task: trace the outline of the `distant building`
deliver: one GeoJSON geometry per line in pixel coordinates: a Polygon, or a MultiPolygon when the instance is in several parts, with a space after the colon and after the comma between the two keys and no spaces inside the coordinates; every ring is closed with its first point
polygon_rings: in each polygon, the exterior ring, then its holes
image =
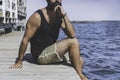
{"type": "Polygon", "coordinates": [[[18,20],[17,18],[17,22],[16,26],[20,29],[20,28],[24,28],[26,21],[27,11],[26,13],[27,5],[27,1],[25,0],[17,0],[17,6],[18,10],[16,11],[18,11],[17,16],[18,20]]]}
{"type": "Polygon", "coordinates": [[[25,23],[26,19],[26,12],[27,4],[26,0],[0,0],[0,29],[3,28],[1,29],[5,29],[6,33],[9,32],[13,31],[12,30],[12,29],[19,28],[23,27],[25,23]]]}

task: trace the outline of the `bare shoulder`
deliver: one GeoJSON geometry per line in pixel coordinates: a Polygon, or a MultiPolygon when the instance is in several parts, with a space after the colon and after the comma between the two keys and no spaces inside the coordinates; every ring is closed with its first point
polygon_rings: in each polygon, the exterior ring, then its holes
{"type": "Polygon", "coordinates": [[[39,13],[36,12],[32,14],[28,20],[27,25],[38,27],[41,25],[41,15],[40,17],[39,13]]]}

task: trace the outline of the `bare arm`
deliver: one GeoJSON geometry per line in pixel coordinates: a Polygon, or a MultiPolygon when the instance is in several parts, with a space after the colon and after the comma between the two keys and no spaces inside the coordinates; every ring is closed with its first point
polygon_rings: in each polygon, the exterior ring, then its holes
{"type": "Polygon", "coordinates": [[[64,9],[62,8],[63,7],[58,5],[56,8],[56,12],[61,16],[62,16],[62,25],[61,25],[63,30],[68,37],[69,38],[74,38],[75,36],[75,28],[74,30],[73,26],[69,20],[65,12],[64,13],[64,9]]]}
{"type": "Polygon", "coordinates": [[[26,25],[26,29],[25,33],[21,42],[20,48],[19,49],[18,58],[15,64],[10,67],[14,69],[21,68],[22,68],[22,62],[25,52],[27,48],[27,46],[30,40],[40,25],[41,23],[40,24],[41,20],[41,19],[38,13],[34,13],[29,19],[26,25]]]}
{"type": "Polygon", "coordinates": [[[74,38],[75,36],[75,30],[73,26],[69,20],[66,14],[63,18],[62,27],[63,30],[68,37],[69,38],[74,38]]]}

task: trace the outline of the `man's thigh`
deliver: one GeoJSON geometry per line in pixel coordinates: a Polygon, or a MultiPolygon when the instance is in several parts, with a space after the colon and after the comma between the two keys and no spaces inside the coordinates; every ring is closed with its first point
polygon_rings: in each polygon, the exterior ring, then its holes
{"type": "Polygon", "coordinates": [[[62,57],[61,59],[59,55],[56,51],[56,43],[53,44],[44,49],[40,55],[39,55],[38,59],[38,63],[41,64],[46,64],[58,62],[62,61],[62,57]]]}
{"type": "Polygon", "coordinates": [[[70,45],[71,41],[71,39],[63,39],[65,40],[61,40],[57,42],[56,43],[56,49],[57,47],[56,52],[61,56],[59,57],[63,57],[65,54],[66,53],[69,51],[71,43],[70,45]]]}

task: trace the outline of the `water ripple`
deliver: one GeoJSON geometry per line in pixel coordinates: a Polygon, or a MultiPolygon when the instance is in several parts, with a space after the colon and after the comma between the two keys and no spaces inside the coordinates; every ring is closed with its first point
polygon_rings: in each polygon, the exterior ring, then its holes
{"type": "MultiPolygon", "coordinates": [[[[96,22],[76,23],[73,24],[75,28],[77,37],[80,43],[80,49],[81,55],[84,59],[85,64],[84,62],[83,70],[84,74],[90,79],[88,80],[120,80],[120,21],[104,21],[100,22],[96,22]]],[[[60,32],[60,37],[59,39],[65,38],[64,34],[61,30],[60,32]]]]}

